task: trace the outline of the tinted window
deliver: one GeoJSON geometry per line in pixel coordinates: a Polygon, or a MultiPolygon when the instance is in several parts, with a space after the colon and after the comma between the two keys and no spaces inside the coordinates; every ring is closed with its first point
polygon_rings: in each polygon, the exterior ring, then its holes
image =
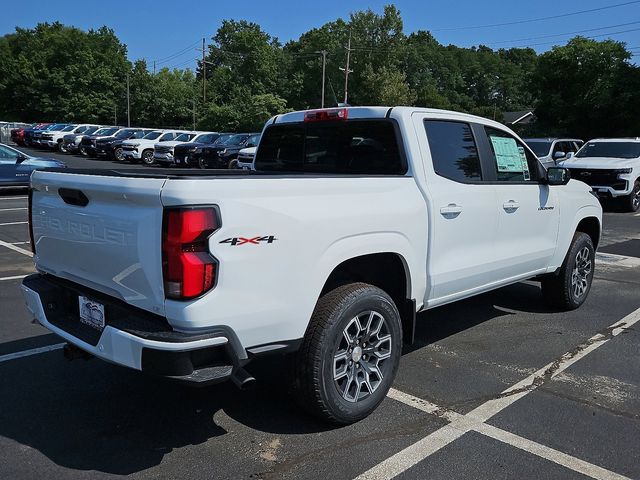
{"type": "Polygon", "coordinates": [[[202,143],[206,144],[211,143],[216,140],[219,136],[218,134],[201,134],[193,139],[194,142],[202,143]]]}
{"type": "Polygon", "coordinates": [[[155,140],[163,133],[154,131],[147,134],[143,137],[143,139],[148,140],[155,140]]]}
{"type": "Polygon", "coordinates": [[[586,157],[599,157],[622,158],[635,158],[640,157],[640,142],[611,142],[602,141],[598,142],[588,142],[575,156],[581,158],[586,157]]]}
{"type": "Polygon", "coordinates": [[[83,132],[83,134],[88,135],[95,133],[99,128],[100,127],[89,127],[88,129],[83,132]]]}
{"type": "Polygon", "coordinates": [[[548,155],[551,146],[551,142],[545,141],[538,141],[526,140],[527,145],[529,146],[538,157],[543,157],[548,155]]]}
{"type": "Polygon", "coordinates": [[[425,120],[425,126],[435,172],[439,175],[449,179],[462,182],[481,179],[480,163],[476,144],[470,126],[466,123],[447,121],[425,120]]]}
{"type": "Polygon", "coordinates": [[[521,182],[525,181],[538,182],[538,159],[526,149],[521,143],[508,133],[495,129],[489,127],[485,127],[492,153],[498,181],[516,181],[521,182]]]}
{"type": "Polygon", "coordinates": [[[276,125],[268,127],[261,139],[256,158],[256,170],[348,174],[403,174],[407,171],[402,162],[394,127],[389,120],[372,120],[370,121],[322,122],[303,124],[276,125]]]}
{"type": "Polygon", "coordinates": [[[17,151],[11,149],[2,145],[0,145],[0,157],[1,163],[15,163],[17,158],[17,151]]]}

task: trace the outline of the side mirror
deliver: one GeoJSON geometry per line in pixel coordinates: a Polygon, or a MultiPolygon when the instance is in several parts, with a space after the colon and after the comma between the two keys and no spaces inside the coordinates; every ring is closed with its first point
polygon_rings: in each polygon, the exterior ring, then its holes
{"type": "Polygon", "coordinates": [[[16,158],[16,164],[20,164],[26,160],[27,160],[28,157],[22,154],[18,154],[16,158]]]}
{"type": "Polygon", "coordinates": [[[571,178],[570,170],[566,168],[558,167],[549,167],[547,170],[546,180],[548,185],[566,185],[571,178]]]}
{"type": "Polygon", "coordinates": [[[553,154],[554,161],[555,160],[560,159],[566,157],[566,153],[561,151],[558,151],[553,154]]]}
{"type": "Polygon", "coordinates": [[[574,155],[574,153],[572,152],[568,152],[566,155],[565,159],[569,159],[573,157],[574,155]]]}

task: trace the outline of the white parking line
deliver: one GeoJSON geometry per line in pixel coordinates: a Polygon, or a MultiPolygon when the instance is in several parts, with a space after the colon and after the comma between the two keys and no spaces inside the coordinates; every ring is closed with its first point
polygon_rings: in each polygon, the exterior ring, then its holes
{"type": "Polygon", "coordinates": [[[10,243],[0,240],[0,246],[3,246],[17,252],[30,257],[33,257],[33,253],[20,247],[14,245],[10,243]]]}
{"type": "Polygon", "coordinates": [[[28,224],[28,221],[19,221],[15,222],[10,222],[0,223],[0,226],[19,225],[20,224],[28,224]]]}
{"type": "Polygon", "coordinates": [[[0,212],[7,211],[13,211],[24,210],[28,210],[28,207],[18,207],[14,208],[0,208],[0,212]]]}
{"type": "MultiPolygon", "coordinates": [[[[438,406],[395,390],[391,390],[389,396],[427,412],[437,415],[451,422],[373,467],[359,476],[357,480],[390,479],[402,473],[471,430],[476,430],[481,433],[513,440],[512,434],[498,434],[495,430],[484,427],[486,421],[551,379],[640,320],[640,308],[634,311],[606,329],[604,333],[599,333],[521,381],[505,390],[494,399],[490,400],[464,415],[444,410],[438,406]]],[[[553,456],[555,462],[566,467],[598,479],[626,479],[624,477],[578,459],[567,461],[569,457],[561,452],[554,453],[547,447],[522,439],[512,444],[517,447],[526,446],[532,453],[539,452],[543,458],[553,456]]]]}
{"type": "Polygon", "coordinates": [[[30,244],[30,241],[21,241],[19,242],[9,242],[10,244],[15,245],[19,245],[30,244]]]}
{"type": "Polygon", "coordinates": [[[8,361],[26,357],[38,354],[58,350],[64,347],[65,343],[56,344],[32,349],[13,353],[0,356],[0,363],[8,361]]]}
{"type": "Polygon", "coordinates": [[[0,277],[0,281],[5,281],[21,279],[26,277],[28,275],[24,274],[26,275],[19,275],[4,277],[0,277]]]}

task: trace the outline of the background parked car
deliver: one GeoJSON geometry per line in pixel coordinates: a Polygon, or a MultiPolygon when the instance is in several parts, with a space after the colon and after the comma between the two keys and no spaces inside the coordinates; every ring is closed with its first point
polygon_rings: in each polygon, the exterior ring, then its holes
{"type": "Polygon", "coordinates": [[[61,148],[61,152],[69,154],[76,153],[79,151],[82,138],[86,135],[91,135],[102,127],[96,125],[92,125],[86,129],[81,133],[76,134],[74,133],[63,136],[63,144],[61,148]]]}
{"type": "Polygon", "coordinates": [[[153,131],[152,129],[132,128],[126,128],[121,130],[112,136],[96,140],[96,151],[97,155],[104,155],[108,158],[120,161],[124,160],[122,145],[123,142],[130,139],[138,139],[153,131]]]}
{"type": "Polygon", "coordinates": [[[50,138],[45,136],[52,132],[59,132],[69,125],[65,123],[57,123],[50,125],[39,131],[34,132],[32,140],[33,145],[37,147],[46,147],[46,141],[50,138]]]}
{"type": "Polygon", "coordinates": [[[35,170],[40,168],[55,167],[66,167],[64,163],[58,160],[50,158],[42,158],[30,156],[19,150],[4,144],[0,144],[0,185],[5,186],[29,186],[30,175],[35,170]]]}
{"type": "Polygon", "coordinates": [[[547,168],[551,166],[556,166],[561,161],[566,159],[571,154],[575,154],[585,142],[579,139],[551,138],[530,138],[523,141],[532,149],[543,165],[547,168]]]}
{"type": "MultiPolygon", "coordinates": [[[[211,145],[220,139],[230,136],[232,134],[224,133],[212,132],[199,135],[190,142],[178,144],[174,148],[174,160],[176,165],[192,166],[192,162],[190,160],[191,155],[193,155],[196,150],[206,145],[211,145]]],[[[194,165],[198,165],[196,161],[194,165]]]]}
{"type": "Polygon", "coordinates": [[[252,147],[248,147],[241,150],[238,153],[236,168],[240,169],[249,170],[255,170],[254,162],[255,156],[257,150],[257,146],[252,147]]]}
{"type": "Polygon", "coordinates": [[[232,135],[215,143],[214,145],[202,147],[202,151],[197,157],[197,166],[201,168],[235,168],[235,161],[240,150],[248,147],[257,146],[260,137],[260,133],[241,133],[232,135]]]}
{"type": "Polygon", "coordinates": [[[67,134],[73,132],[77,128],[77,124],[70,124],[61,129],[57,130],[53,129],[48,131],[43,132],[41,136],[41,146],[50,148],[55,149],[59,149],[59,143],[62,143],[63,137],[67,134]]]}
{"type": "Polygon", "coordinates": [[[155,162],[166,165],[176,165],[175,155],[177,147],[186,144],[190,145],[202,141],[209,141],[212,135],[218,135],[213,132],[190,132],[179,135],[175,140],[154,145],[154,158],[155,162]]]}
{"type": "Polygon", "coordinates": [[[40,123],[32,127],[25,128],[24,133],[24,146],[32,146],[33,142],[33,137],[35,133],[43,130],[53,124],[49,123],[40,123]]]}
{"type": "Polygon", "coordinates": [[[147,165],[151,165],[155,162],[153,158],[154,146],[156,143],[174,140],[178,135],[186,132],[182,130],[154,130],[140,139],[136,140],[128,140],[123,142],[122,146],[125,159],[131,162],[136,162],[141,161],[147,165]]]}
{"type": "Polygon", "coordinates": [[[96,131],[92,134],[83,136],[80,144],[79,151],[80,154],[92,157],[97,156],[96,147],[96,143],[98,139],[110,138],[121,130],[123,129],[123,127],[115,126],[107,126],[109,127],[104,127],[96,131]]]}
{"type": "Polygon", "coordinates": [[[12,129],[10,133],[11,137],[11,141],[20,146],[24,145],[24,132],[26,128],[32,128],[36,126],[38,124],[33,124],[26,126],[13,129],[12,129]]]}

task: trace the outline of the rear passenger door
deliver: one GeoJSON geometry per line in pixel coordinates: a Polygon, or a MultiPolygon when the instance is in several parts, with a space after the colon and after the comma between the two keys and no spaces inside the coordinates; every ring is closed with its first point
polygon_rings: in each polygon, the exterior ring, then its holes
{"type": "Polygon", "coordinates": [[[498,225],[498,216],[495,208],[496,198],[494,185],[483,182],[477,137],[478,133],[485,134],[478,126],[467,122],[436,118],[422,113],[414,113],[413,118],[422,157],[424,161],[427,194],[431,201],[430,218],[430,228],[427,265],[427,280],[429,288],[425,302],[432,306],[452,301],[485,289],[500,278],[495,270],[496,252],[494,246],[498,225]]]}
{"type": "Polygon", "coordinates": [[[479,137],[485,175],[485,179],[495,185],[498,219],[497,237],[495,241],[496,265],[500,277],[506,281],[545,270],[555,252],[559,221],[559,208],[556,190],[540,182],[545,173],[535,155],[521,142],[510,133],[496,128],[484,126],[485,135],[479,137]]]}

